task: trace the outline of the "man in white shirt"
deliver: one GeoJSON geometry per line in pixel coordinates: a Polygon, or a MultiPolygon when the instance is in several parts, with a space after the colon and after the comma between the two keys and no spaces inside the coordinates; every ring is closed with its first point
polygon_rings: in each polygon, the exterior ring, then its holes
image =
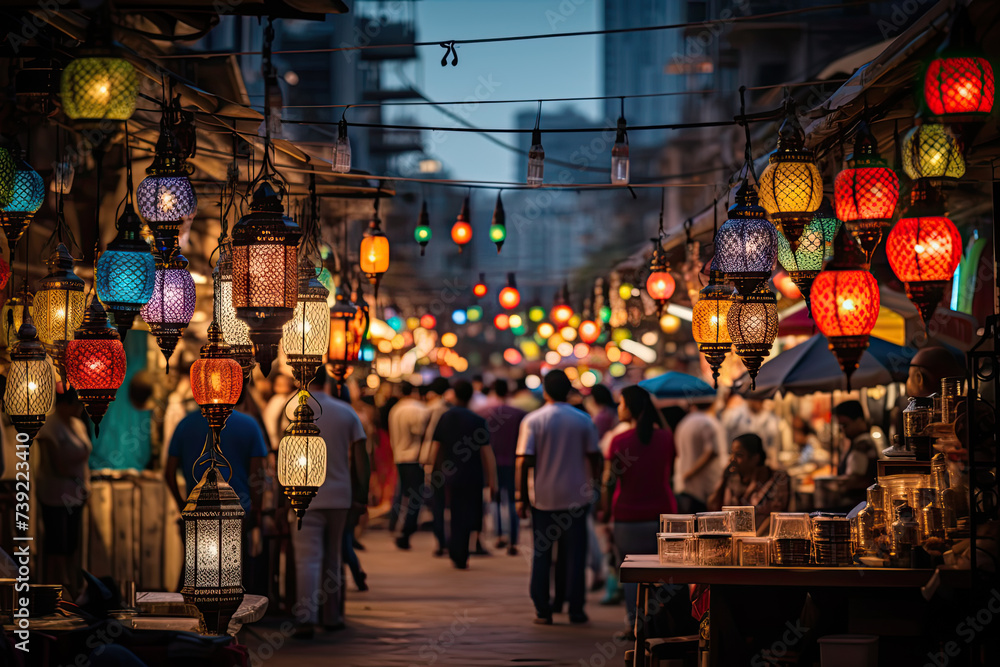
{"type": "Polygon", "coordinates": [[[707,499],[714,491],[720,482],[723,468],[729,461],[729,450],[725,431],[719,421],[711,414],[712,400],[708,398],[699,403],[692,403],[691,410],[678,424],[674,434],[675,456],[673,485],[679,513],[692,513],[705,511],[707,499]]]}
{"type": "Polygon", "coordinates": [[[417,530],[419,513],[421,506],[424,483],[424,471],[419,460],[430,412],[426,405],[413,396],[414,388],[410,383],[404,381],[401,385],[402,398],[391,408],[388,417],[388,431],[394,459],[398,473],[399,492],[391,510],[390,525],[395,524],[394,518],[403,512],[404,518],[402,532],[395,542],[400,549],[410,549],[410,536],[417,530]]]}
{"type": "Polygon", "coordinates": [[[318,387],[309,403],[316,416],[316,422],[327,449],[326,477],[303,517],[301,529],[291,531],[295,553],[297,601],[291,610],[299,624],[295,637],[308,639],[313,636],[315,624],[320,623],[330,632],[345,628],[339,599],[342,591],[342,545],[343,533],[352,507],[359,512],[366,511],[369,479],[369,462],[366,450],[366,436],[360,418],[348,403],[334,398],[322,390],[326,370],[321,367],[322,381],[314,381],[313,385],[318,387]]]}
{"type": "Polygon", "coordinates": [[[603,463],[598,443],[597,431],[588,414],[565,403],[571,387],[570,381],[562,370],[552,370],[544,378],[546,405],[524,418],[521,425],[517,450],[519,488],[518,513],[525,519],[530,508],[534,535],[530,595],[536,611],[535,624],[552,624],[552,608],[549,595],[553,545],[566,555],[567,569],[566,593],[570,623],[586,623],[589,617],[584,613],[587,546],[586,518],[598,486],[603,463]],[[529,498],[529,475],[534,469],[533,498],[529,498]]]}

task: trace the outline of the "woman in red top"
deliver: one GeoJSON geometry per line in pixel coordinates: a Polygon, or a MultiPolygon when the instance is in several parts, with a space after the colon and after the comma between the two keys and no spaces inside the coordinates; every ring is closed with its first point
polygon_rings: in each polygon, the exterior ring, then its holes
{"type": "MultiPolygon", "coordinates": [[[[620,563],[626,554],[656,554],[660,513],[676,513],[676,502],[671,486],[675,453],[672,432],[659,424],[659,415],[648,392],[639,386],[630,386],[622,390],[618,413],[622,423],[628,423],[633,427],[617,436],[611,441],[605,468],[604,521],[613,520],[613,536],[620,563]]],[[[634,627],[635,601],[638,585],[625,584],[625,604],[629,619],[629,629],[634,627]]]]}

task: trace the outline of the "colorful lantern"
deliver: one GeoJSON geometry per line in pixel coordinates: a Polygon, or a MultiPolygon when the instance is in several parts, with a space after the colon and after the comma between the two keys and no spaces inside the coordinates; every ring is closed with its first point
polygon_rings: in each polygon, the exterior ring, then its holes
{"type": "Polygon", "coordinates": [[[585,320],[580,323],[578,330],[580,341],[589,345],[597,341],[601,333],[601,326],[592,320],[585,320]]]}
{"type": "Polygon", "coordinates": [[[505,313],[498,313],[494,318],[494,325],[497,329],[502,331],[510,328],[509,316],[505,313]]]}
{"type": "Polygon", "coordinates": [[[239,399],[243,385],[243,370],[239,363],[231,357],[231,350],[224,340],[219,326],[214,320],[209,327],[207,341],[200,351],[200,357],[191,365],[190,376],[192,394],[213,434],[213,447],[218,448],[220,444],[221,432],[239,399]]]}
{"type": "Polygon", "coordinates": [[[18,340],[18,332],[21,326],[25,303],[29,314],[33,314],[33,295],[29,292],[25,283],[19,292],[8,299],[0,310],[0,320],[2,320],[3,334],[3,339],[6,343],[7,349],[12,351],[18,340]]]}
{"type": "Polygon", "coordinates": [[[184,219],[193,217],[197,210],[197,198],[188,176],[190,171],[172,128],[175,111],[171,107],[163,111],[160,127],[160,136],[157,142],[153,161],[146,170],[147,176],[140,182],[135,194],[138,210],[143,219],[153,228],[156,235],[157,252],[166,260],[178,251],[178,232],[184,219]]]}
{"type": "Polygon", "coordinates": [[[328,362],[331,367],[331,373],[336,383],[339,393],[347,374],[347,370],[350,365],[358,360],[361,341],[355,340],[357,331],[354,323],[358,310],[353,304],[349,303],[343,290],[338,290],[335,304],[329,311],[330,323],[330,332],[328,352],[328,362]]]}
{"type": "Polygon", "coordinates": [[[55,380],[52,368],[47,361],[45,351],[37,336],[37,332],[30,313],[23,313],[24,320],[18,332],[18,341],[10,352],[11,363],[8,369],[3,401],[3,408],[17,431],[33,438],[45,422],[46,415],[53,408],[55,396],[55,380]]]}
{"type": "Polygon", "coordinates": [[[835,240],[835,252],[834,257],[827,269],[818,275],[813,284],[811,304],[812,316],[821,332],[827,337],[829,346],[846,376],[848,391],[851,387],[850,378],[857,368],[861,356],[869,344],[869,336],[876,323],[880,306],[880,298],[877,280],[871,273],[863,252],[853,237],[847,231],[842,229],[835,240]]]}
{"type": "Polygon", "coordinates": [[[925,123],[914,127],[904,136],[902,154],[904,172],[913,180],[924,178],[939,179],[959,179],[965,174],[966,166],[958,140],[947,126],[933,123],[925,123]]]}
{"type": "Polygon", "coordinates": [[[850,232],[858,241],[866,254],[868,262],[893,216],[899,197],[899,181],[897,175],[879,155],[876,141],[867,123],[862,122],[857,132],[853,154],[847,159],[847,168],[836,176],[834,197],[837,217],[844,222],[850,232]]]}
{"type": "Polygon", "coordinates": [[[460,254],[464,246],[471,241],[472,235],[472,228],[469,222],[470,215],[469,202],[469,198],[465,197],[462,208],[451,230],[451,237],[453,241],[458,247],[460,254]]]}
{"type": "Polygon", "coordinates": [[[426,246],[432,237],[432,231],[429,225],[429,218],[426,201],[423,202],[417,226],[414,231],[414,237],[416,241],[420,246],[420,253],[422,257],[425,253],[426,246]]]}
{"type": "Polygon", "coordinates": [[[729,209],[728,220],[719,228],[716,238],[716,261],[728,280],[732,281],[740,294],[747,295],[754,294],[761,285],[770,278],[776,258],[778,242],[776,228],[766,219],[766,211],[758,205],[756,189],[745,180],[737,192],[735,205],[729,209]]]}
{"type": "Polygon", "coordinates": [[[829,206],[822,206],[803,231],[798,246],[794,252],[782,233],[778,235],[778,261],[804,297],[808,307],[812,282],[822,269],[827,250],[841,225],[841,221],[829,212],[829,206]]]}
{"type": "Polygon", "coordinates": [[[92,21],[85,45],[74,59],[63,70],[60,83],[60,96],[64,111],[77,127],[99,127],[102,123],[127,121],[134,112],[139,90],[138,75],[130,62],[120,57],[113,47],[109,22],[102,17],[92,21]]]}
{"type": "Polygon", "coordinates": [[[666,255],[659,238],[652,239],[653,249],[649,267],[650,272],[645,283],[647,293],[657,304],[657,316],[662,315],[663,308],[675,291],[675,280],[669,271],[669,264],[666,259],[666,255]]]}
{"type": "Polygon", "coordinates": [[[479,273],[479,279],[473,287],[473,293],[475,297],[480,298],[484,297],[488,292],[488,288],[485,282],[485,277],[483,273],[479,273]]]}
{"type": "Polygon", "coordinates": [[[248,325],[256,359],[264,375],[268,376],[282,336],[284,323],[291,319],[297,302],[298,286],[298,264],[297,245],[301,235],[300,229],[292,219],[284,214],[284,208],[280,196],[265,179],[254,192],[249,214],[243,216],[232,230],[233,304],[237,317],[248,325]]]}
{"type": "Polygon", "coordinates": [[[911,207],[891,230],[887,240],[886,251],[890,265],[897,277],[903,282],[907,295],[917,308],[925,325],[929,322],[942,298],[946,287],[951,281],[962,256],[962,239],[954,223],[944,215],[944,207],[937,189],[921,184],[913,189],[911,207]]]}
{"type": "Polygon", "coordinates": [[[54,364],[61,379],[66,382],[65,354],[67,342],[73,339],[74,333],[83,321],[85,308],[84,283],[73,271],[74,260],[65,245],[60,243],[48,259],[49,272],[39,283],[34,299],[34,315],[37,319],[37,333],[54,364]]]}
{"type": "MultiPolygon", "coordinates": [[[[0,223],[6,236],[11,258],[13,258],[18,243],[35,213],[41,208],[45,197],[45,188],[44,179],[21,157],[19,149],[15,148],[12,161],[13,171],[10,178],[10,186],[5,196],[0,188],[0,223]]],[[[4,166],[0,163],[0,172],[4,166]]]]}
{"type": "Polygon", "coordinates": [[[813,151],[805,148],[805,134],[797,118],[794,104],[790,98],[786,101],[786,117],[779,130],[777,149],[769,158],[769,164],[761,175],[759,183],[760,201],[777,228],[786,236],[792,249],[796,248],[803,229],[811,221],[813,212],[817,210],[823,200],[823,183],[819,170],[815,163],[813,151]]]}
{"type": "Polygon", "coordinates": [[[327,303],[329,292],[317,278],[314,266],[309,261],[303,261],[299,268],[298,300],[292,319],[284,325],[282,344],[288,363],[293,368],[293,374],[299,387],[305,389],[323,361],[323,355],[327,352],[330,338],[330,315],[327,303]]]}
{"type": "Polygon", "coordinates": [[[0,143],[0,209],[7,206],[10,202],[15,175],[16,170],[13,156],[11,150],[6,146],[0,143]]]}
{"type": "Polygon", "coordinates": [[[380,228],[381,221],[378,214],[378,200],[376,200],[373,216],[361,242],[359,256],[360,268],[374,287],[376,299],[381,278],[388,270],[390,258],[390,250],[389,241],[380,228]]]}
{"type": "Polygon", "coordinates": [[[770,290],[765,283],[761,283],[754,293],[736,295],[726,317],[726,325],[736,353],[741,359],[746,367],[751,379],[751,389],[755,389],[755,378],[765,358],[769,355],[778,330],[778,318],[775,294],[770,290]]]}
{"type": "Polygon", "coordinates": [[[96,265],[95,284],[99,298],[113,315],[115,324],[123,341],[131,327],[135,317],[152,296],[156,271],[156,260],[148,245],[142,238],[142,222],[130,202],[126,200],[123,212],[118,221],[118,234],[99,258],[96,265]]]}
{"type": "Polygon", "coordinates": [[[989,61],[973,51],[972,47],[975,43],[975,31],[965,7],[959,4],[954,10],[953,19],[948,31],[948,36],[939,48],[935,58],[929,64],[924,74],[923,91],[925,105],[931,114],[955,121],[979,117],[992,112],[995,94],[995,83],[993,70],[989,61]]]}
{"type": "Polygon", "coordinates": [[[720,368],[732,346],[727,320],[733,301],[734,290],[725,283],[724,274],[715,268],[713,264],[708,285],[699,292],[699,297],[692,307],[692,334],[700,352],[704,354],[712,370],[714,382],[717,388],[720,368]]]}
{"type": "Polygon", "coordinates": [[[231,355],[242,367],[245,381],[249,380],[254,364],[253,348],[247,324],[237,317],[232,298],[232,269],[231,242],[227,241],[219,245],[219,258],[213,272],[213,309],[215,320],[222,332],[223,339],[230,348],[231,355]]]}
{"type": "Polygon", "coordinates": [[[11,270],[10,266],[2,256],[0,256],[0,290],[5,289],[11,276],[11,270]]]}
{"type": "Polygon", "coordinates": [[[505,310],[512,310],[520,305],[520,293],[516,287],[514,273],[508,273],[507,278],[507,284],[500,292],[498,296],[498,302],[505,310]]]}
{"type": "Polygon", "coordinates": [[[188,263],[184,255],[177,254],[166,263],[158,259],[154,282],[153,292],[150,300],[140,308],[140,315],[156,339],[166,361],[166,369],[169,374],[169,361],[184,330],[189,324],[194,312],[196,297],[196,288],[192,277],[187,269],[188,263]]]}
{"type": "Polygon", "coordinates": [[[326,445],[315,422],[314,412],[308,405],[308,392],[300,391],[298,397],[298,403],[292,419],[278,445],[277,462],[276,466],[278,481],[297,516],[299,529],[307,507],[326,478],[327,458],[326,445]]]}
{"type": "Polygon", "coordinates": [[[499,254],[506,238],[505,213],[500,194],[498,191],[497,199],[493,215],[492,223],[489,232],[490,240],[496,244],[498,254],[499,254]]]}
{"type": "Polygon", "coordinates": [[[121,338],[117,330],[109,325],[107,315],[99,299],[94,296],[84,316],[82,324],[66,347],[66,370],[68,378],[95,425],[95,433],[99,433],[99,424],[124,380],[126,371],[126,357],[121,338]]]}

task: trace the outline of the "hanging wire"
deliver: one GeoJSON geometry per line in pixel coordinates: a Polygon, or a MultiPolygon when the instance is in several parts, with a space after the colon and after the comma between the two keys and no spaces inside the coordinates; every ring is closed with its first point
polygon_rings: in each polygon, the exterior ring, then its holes
{"type": "Polygon", "coordinates": [[[745,164],[747,171],[747,181],[751,175],[755,185],[757,182],[757,177],[754,166],[752,152],[751,137],[749,123],[746,113],[746,103],[745,98],[746,90],[746,86],[741,86],[739,91],[740,95],[740,119],[739,124],[743,126],[745,131],[745,164]]]}

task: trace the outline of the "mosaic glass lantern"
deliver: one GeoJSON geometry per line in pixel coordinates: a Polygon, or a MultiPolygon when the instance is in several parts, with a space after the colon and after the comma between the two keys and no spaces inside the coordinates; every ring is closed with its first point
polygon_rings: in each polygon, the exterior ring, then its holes
{"type": "Polygon", "coordinates": [[[64,111],[77,127],[99,127],[106,122],[122,122],[128,120],[134,112],[139,91],[139,79],[136,71],[130,62],[120,57],[112,46],[110,29],[107,21],[98,18],[93,21],[85,45],[74,59],[63,70],[60,83],[60,96],[64,111]]]}
{"type": "Polygon", "coordinates": [[[49,273],[39,282],[34,299],[34,314],[38,336],[52,360],[62,381],[66,381],[65,355],[67,342],[73,339],[74,333],[82,324],[86,305],[84,292],[85,284],[73,271],[74,260],[65,245],[60,243],[48,259],[49,273]]]}
{"type": "Polygon", "coordinates": [[[735,295],[726,318],[726,325],[737,355],[742,359],[751,379],[751,390],[755,388],[755,379],[764,359],[769,355],[778,330],[778,317],[775,294],[762,282],[754,293],[735,295]]]}
{"type": "Polygon", "coordinates": [[[505,240],[507,236],[505,221],[505,212],[500,194],[498,193],[489,234],[490,240],[496,244],[498,254],[500,253],[505,240]]]}
{"type": "Polygon", "coordinates": [[[315,414],[308,404],[309,394],[304,391],[299,391],[298,402],[292,419],[278,445],[276,470],[279,483],[282,487],[291,507],[297,515],[299,529],[307,507],[326,478],[327,458],[327,448],[318,428],[315,424],[315,414]]]}
{"type": "Polygon", "coordinates": [[[0,210],[10,202],[16,168],[11,150],[6,146],[0,144],[0,210]]]}
{"type": "Polygon", "coordinates": [[[298,299],[292,319],[284,325],[282,341],[282,346],[299,388],[306,388],[323,360],[323,356],[328,350],[330,335],[330,314],[327,300],[330,293],[318,279],[313,264],[305,260],[299,267],[298,299]]]}
{"type": "Polygon", "coordinates": [[[899,280],[903,282],[907,295],[917,308],[925,326],[930,320],[962,258],[962,239],[955,225],[944,213],[944,206],[937,189],[926,185],[918,185],[911,194],[912,200],[910,208],[891,230],[887,239],[886,252],[891,267],[899,280]]]}
{"type": "Polygon", "coordinates": [[[778,234],[778,260],[801,293],[808,306],[810,298],[810,291],[812,282],[822,269],[825,258],[829,254],[828,249],[832,247],[832,242],[841,226],[841,221],[832,214],[827,204],[818,210],[813,219],[803,230],[798,247],[793,251],[783,234],[778,234]]]}
{"type": "Polygon", "coordinates": [[[458,247],[460,254],[463,250],[464,246],[470,242],[472,238],[472,228],[469,221],[470,217],[469,198],[465,197],[462,208],[451,230],[451,237],[453,241],[458,247]]]}
{"type": "Polygon", "coordinates": [[[242,581],[242,540],[244,511],[238,495],[226,481],[213,459],[202,478],[189,495],[186,506],[181,513],[185,532],[185,561],[182,594],[184,601],[195,606],[202,615],[206,631],[211,634],[226,634],[230,620],[241,604],[244,596],[242,581]]]}
{"type": "Polygon", "coordinates": [[[157,261],[153,292],[151,298],[140,310],[141,316],[156,339],[166,361],[166,369],[169,374],[169,361],[184,330],[189,324],[194,312],[196,299],[196,288],[192,277],[187,268],[188,262],[182,255],[177,254],[168,262],[157,261]]]}
{"type": "Polygon", "coordinates": [[[414,235],[415,241],[420,245],[420,255],[424,256],[426,247],[432,236],[432,231],[429,224],[429,217],[426,202],[423,202],[417,226],[414,231],[414,235]]]}
{"type": "Polygon", "coordinates": [[[66,346],[66,373],[95,426],[95,432],[99,434],[99,424],[124,380],[126,371],[126,357],[121,338],[117,330],[108,324],[107,314],[99,299],[95,297],[86,311],[82,324],[66,346]]]}
{"type": "Polygon", "coordinates": [[[823,200],[823,187],[822,178],[814,159],[813,151],[805,148],[805,134],[797,118],[794,105],[790,99],[786,103],[786,117],[780,128],[776,151],[769,157],[769,164],[762,174],[759,182],[760,202],[779,231],[785,235],[794,251],[805,226],[812,220],[812,213],[818,209],[823,200]]]}
{"type": "Polygon", "coordinates": [[[935,116],[943,117],[954,122],[969,119],[978,119],[992,112],[995,95],[995,83],[993,70],[989,61],[974,50],[975,32],[966,8],[960,4],[954,10],[953,18],[946,38],[924,72],[923,85],[924,102],[928,111],[935,116]]]}
{"type": "Polygon", "coordinates": [[[213,272],[213,310],[216,320],[222,331],[224,341],[229,345],[232,357],[243,367],[244,380],[248,380],[255,363],[253,353],[253,348],[247,324],[237,317],[232,298],[232,269],[231,242],[226,241],[219,246],[219,258],[213,272]]]}
{"type": "Polygon", "coordinates": [[[146,170],[147,176],[140,182],[135,195],[139,212],[143,219],[154,229],[158,253],[167,260],[178,248],[177,236],[184,219],[194,216],[197,210],[197,198],[189,178],[190,169],[185,161],[171,126],[174,113],[168,108],[161,119],[160,134],[156,147],[154,159],[146,170]]]}
{"type": "Polygon", "coordinates": [[[924,178],[943,179],[959,179],[965,174],[966,166],[958,140],[947,126],[933,123],[924,123],[914,127],[908,131],[903,140],[902,156],[904,172],[913,180],[924,178]]]}
{"type": "Polygon", "coordinates": [[[239,220],[232,232],[233,302],[237,316],[248,325],[254,348],[254,355],[265,377],[269,374],[281,339],[284,324],[291,319],[297,302],[298,286],[297,245],[301,235],[300,229],[290,217],[284,215],[281,198],[268,181],[263,181],[254,193],[249,214],[239,220]]]}
{"type": "Polygon", "coordinates": [[[867,124],[862,122],[857,132],[853,154],[847,159],[847,168],[840,172],[835,179],[834,197],[837,217],[844,222],[848,229],[865,251],[868,263],[893,217],[899,197],[899,183],[898,176],[879,155],[876,141],[867,124]]]}
{"type": "Polygon", "coordinates": [[[131,328],[135,317],[152,296],[156,272],[156,260],[148,245],[142,237],[142,222],[130,202],[126,201],[123,212],[118,221],[118,233],[115,239],[109,243],[105,252],[101,254],[96,265],[95,282],[99,298],[113,315],[115,324],[122,340],[131,328]]]}
{"type": "Polygon", "coordinates": [[[28,312],[18,332],[18,341],[10,352],[11,363],[8,369],[3,401],[3,408],[17,431],[33,438],[45,422],[46,415],[53,408],[55,396],[55,380],[52,368],[47,360],[44,348],[37,336],[37,331],[28,312]]]}
{"type": "Polygon", "coordinates": [[[724,274],[715,268],[713,263],[709,282],[699,293],[699,297],[692,307],[692,333],[700,352],[705,355],[713,374],[714,384],[718,386],[719,372],[727,354],[732,350],[732,342],[728,328],[727,320],[733,301],[734,289],[725,283],[724,274]]]}
{"type": "Polygon", "coordinates": [[[33,314],[33,296],[27,288],[27,284],[24,284],[19,292],[7,299],[0,311],[0,320],[2,320],[3,334],[3,339],[6,343],[8,350],[12,350],[18,341],[18,332],[21,327],[25,303],[29,314],[33,314]]]}
{"type": "Polygon", "coordinates": [[[513,273],[508,273],[506,286],[502,288],[498,296],[498,303],[506,310],[512,310],[518,306],[521,300],[520,293],[516,286],[515,278],[513,273]]]}
{"type": "Polygon", "coordinates": [[[846,376],[848,391],[851,387],[850,379],[857,367],[862,354],[869,344],[869,337],[878,317],[880,305],[880,295],[877,281],[870,271],[864,253],[851,234],[842,228],[835,241],[835,255],[827,269],[820,273],[813,283],[811,305],[812,316],[821,332],[827,337],[829,346],[846,376]]]}
{"type": "Polygon", "coordinates": [[[669,269],[669,264],[666,259],[666,254],[660,242],[659,238],[651,239],[653,246],[653,251],[650,262],[648,275],[645,285],[647,293],[657,304],[657,312],[658,318],[662,313],[663,309],[675,291],[676,283],[669,269]]]}
{"type": "Polygon", "coordinates": [[[360,341],[355,341],[356,329],[353,325],[358,309],[350,303],[344,293],[347,289],[338,289],[334,306],[329,310],[330,324],[330,332],[328,352],[328,363],[330,364],[331,374],[337,385],[338,392],[342,387],[349,366],[357,360],[360,347],[360,341]]]}
{"type": "MultiPolygon", "coordinates": [[[[13,158],[13,174],[7,196],[3,197],[0,190],[0,199],[3,203],[0,209],[0,220],[10,251],[10,256],[13,257],[18,243],[35,213],[41,208],[45,197],[45,184],[42,178],[19,154],[13,158]]],[[[0,171],[3,171],[2,159],[0,159],[0,171]]]]}
{"type": "Polygon", "coordinates": [[[758,205],[756,189],[745,180],[736,194],[736,202],[729,210],[727,221],[719,228],[716,237],[716,261],[728,280],[732,281],[740,294],[748,295],[756,292],[759,286],[769,279],[774,266],[778,244],[776,228],[766,219],[766,211],[758,205]]]}
{"type": "Polygon", "coordinates": [[[360,268],[374,288],[376,297],[381,278],[388,271],[390,256],[390,248],[388,239],[380,228],[381,221],[378,214],[377,199],[375,210],[361,241],[359,257],[360,268]]]}
{"type": "Polygon", "coordinates": [[[218,447],[221,441],[221,432],[239,399],[243,385],[243,370],[239,363],[232,357],[230,348],[224,341],[221,329],[214,320],[208,328],[206,344],[201,348],[199,358],[190,367],[190,381],[193,396],[209,426],[213,436],[213,446],[218,447]]]}

